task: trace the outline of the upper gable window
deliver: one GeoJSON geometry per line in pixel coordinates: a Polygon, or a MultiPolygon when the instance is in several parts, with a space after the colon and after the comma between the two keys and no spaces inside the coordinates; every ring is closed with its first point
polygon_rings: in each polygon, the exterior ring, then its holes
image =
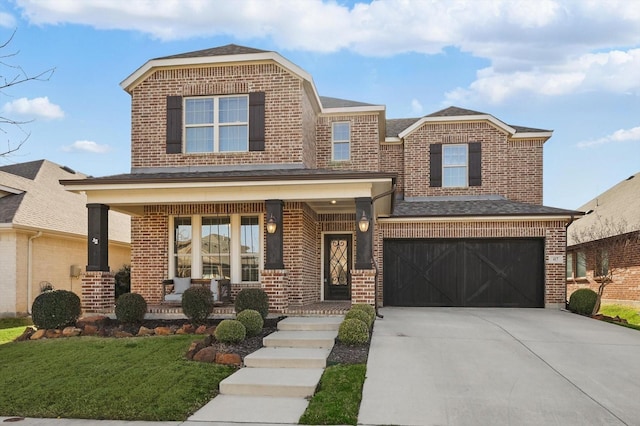
{"type": "Polygon", "coordinates": [[[350,159],[350,122],[334,122],[332,125],[332,161],[346,161],[350,159]]]}
{"type": "Polygon", "coordinates": [[[245,152],[249,150],[249,125],[248,120],[249,102],[247,94],[238,96],[222,96],[185,98],[185,152],[189,153],[210,152],[245,152]]]}
{"type": "Polygon", "coordinates": [[[442,187],[464,187],[468,186],[468,153],[467,145],[443,145],[442,176],[442,187]]]}

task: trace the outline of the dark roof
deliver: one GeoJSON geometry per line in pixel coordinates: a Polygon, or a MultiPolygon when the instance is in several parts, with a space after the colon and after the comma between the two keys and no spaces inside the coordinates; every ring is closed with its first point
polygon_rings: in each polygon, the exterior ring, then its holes
{"type": "Polygon", "coordinates": [[[439,198],[437,201],[397,201],[391,217],[419,217],[466,216],[535,216],[558,215],[581,215],[582,213],[574,211],[544,206],[511,201],[503,198],[460,200],[455,199],[449,200],[443,200],[439,198]]]}
{"type": "Polygon", "coordinates": [[[263,53],[268,51],[232,44],[227,45],[179,54],[156,58],[154,59],[175,59],[184,58],[205,57],[216,56],[237,55],[244,54],[263,53]]]}
{"type": "Polygon", "coordinates": [[[24,197],[26,193],[22,193],[18,194],[13,194],[5,196],[0,199],[0,223],[12,223],[16,213],[21,204],[24,197]]]}
{"type": "Polygon", "coordinates": [[[16,164],[0,167],[0,171],[8,173],[22,177],[27,179],[34,180],[36,177],[44,161],[43,159],[34,161],[16,164]]]}
{"type": "Polygon", "coordinates": [[[526,127],[523,126],[509,125],[516,130],[516,133],[528,133],[545,132],[549,132],[552,130],[541,129],[526,127]]]}
{"type": "Polygon", "coordinates": [[[386,120],[386,137],[397,137],[404,130],[412,125],[421,118],[401,118],[399,119],[390,119],[386,120]]]}
{"type": "Polygon", "coordinates": [[[488,114],[481,112],[465,109],[453,106],[447,108],[433,113],[426,116],[427,117],[445,117],[456,116],[477,115],[488,115],[488,114]]]}
{"type": "Polygon", "coordinates": [[[372,104],[355,101],[323,96],[320,96],[321,103],[324,108],[340,108],[349,107],[370,106],[377,106],[372,104]]]}
{"type": "Polygon", "coordinates": [[[259,180],[266,181],[287,179],[292,180],[352,179],[383,178],[396,178],[396,173],[351,171],[347,170],[312,169],[269,169],[265,170],[212,171],[159,172],[155,173],[137,173],[116,175],[75,180],[61,180],[60,183],[64,185],[76,185],[113,183],[122,184],[131,183],[174,182],[184,181],[199,182],[205,181],[214,182],[245,181],[252,181],[259,180]]]}

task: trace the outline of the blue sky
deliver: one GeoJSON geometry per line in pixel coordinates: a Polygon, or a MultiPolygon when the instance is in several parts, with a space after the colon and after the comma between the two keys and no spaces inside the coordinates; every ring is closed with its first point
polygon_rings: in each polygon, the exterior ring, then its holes
{"type": "MultiPolygon", "coordinates": [[[[554,130],[554,136],[545,144],[544,171],[544,204],[574,209],[632,174],[640,172],[640,0],[576,1],[546,0],[467,0],[291,1],[274,1],[34,0],[12,0],[0,3],[0,41],[6,41],[16,32],[9,45],[1,49],[0,78],[12,79],[20,70],[6,66],[21,66],[29,77],[52,68],[56,69],[47,81],[33,81],[0,91],[0,117],[29,122],[21,127],[31,135],[19,150],[0,159],[2,165],[44,158],[96,177],[130,171],[130,99],[118,84],[149,59],[232,43],[268,50],[275,50],[310,73],[321,95],[387,105],[387,118],[420,117],[452,105],[488,113],[509,124],[554,130]]],[[[24,137],[12,126],[0,124],[0,153],[24,137]]]]}

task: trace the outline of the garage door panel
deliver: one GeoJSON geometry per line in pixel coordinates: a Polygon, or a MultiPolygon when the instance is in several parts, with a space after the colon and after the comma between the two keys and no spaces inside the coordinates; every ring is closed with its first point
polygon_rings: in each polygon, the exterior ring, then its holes
{"type": "Polygon", "coordinates": [[[384,305],[409,306],[467,306],[542,307],[544,302],[544,266],[543,262],[544,242],[539,239],[507,239],[503,240],[384,240],[384,305]]]}

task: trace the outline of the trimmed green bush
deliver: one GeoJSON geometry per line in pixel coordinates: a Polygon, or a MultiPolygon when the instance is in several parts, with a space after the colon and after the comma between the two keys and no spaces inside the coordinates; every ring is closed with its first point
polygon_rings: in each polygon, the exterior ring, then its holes
{"type": "Polygon", "coordinates": [[[183,293],[182,300],[182,307],[184,315],[187,316],[194,325],[201,325],[206,323],[207,319],[213,310],[214,304],[213,295],[209,287],[194,286],[189,288],[183,293]]]}
{"type": "Polygon", "coordinates": [[[355,309],[351,309],[345,314],[345,319],[358,319],[362,321],[367,325],[368,329],[370,329],[373,323],[372,319],[371,318],[367,313],[362,310],[355,309]]]}
{"type": "Polygon", "coordinates": [[[375,309],[372,305],[366,304],[360,303],[362,304],[353,304],[350,309],[351,310],[360,310],[365,312],[369,315],[371,319],[371,323],[373,323],[376,317],[376,313],[375,309]]]}
{"type": "Polygon", "coordinates": [[[131,324],[142,322],[147,311],[147,304],[142,295],[135,293],[126,293],[119,296],[116,302],[115,313],[117,319],[122,323],[131,324]]]}
{"type": "Polygon", "coordinates": [[[63,328],[75,324],[81,313],[81,303],[80,299],[75,293],[65,290],[55,290],[44,292],[37,296],[32,305],[32,319],[37,328],[42,329],[48,329],[63,328]]]}
{"type": "Polygon", "coordinates": [[[366,323],[359,319],[352,318],[352,319],[344,319],[339,328],[338,339],[342,342],[349,345],[361,345],[367,343],[369,339],[369,329],[366,323]]]}
{"type": "Polygon", "coordinates": [[[225,319],[219,323],[215,330],[214,334],[217,340],[223,343],[238,343],[245,339],[246,335],[246,328],[240,321],[236,320],[229,319],[225,319]]]}
{"type": "Polygon", "coordinates": [[[251,309],[247,309],[237,314],[237,320],[241,322],[245,327],[247,336],[254,336],[259,334],[262,330],[264,323],[264,321],[261,315],[258,311],[251,309]]]}
{"type": "Polygon", "coordinates": [[[572,293],[569,300],[568,309],[573,312],[583,315],[591,315],[593,311],[596,301],[597,297],[597,293],[593,290],[586,288],[582,288],[584,289],[579,289],[572,293]]]}
{"type": "Polygon", "coordinates": [[[247,309],[257,310],[261,315],[263,319],[266,319],[269,309],[268,296],[264,290],[257,288],[248,288],[240,291],[236,297],[235,302],[235,310],[238,314],[247,309]]]}

